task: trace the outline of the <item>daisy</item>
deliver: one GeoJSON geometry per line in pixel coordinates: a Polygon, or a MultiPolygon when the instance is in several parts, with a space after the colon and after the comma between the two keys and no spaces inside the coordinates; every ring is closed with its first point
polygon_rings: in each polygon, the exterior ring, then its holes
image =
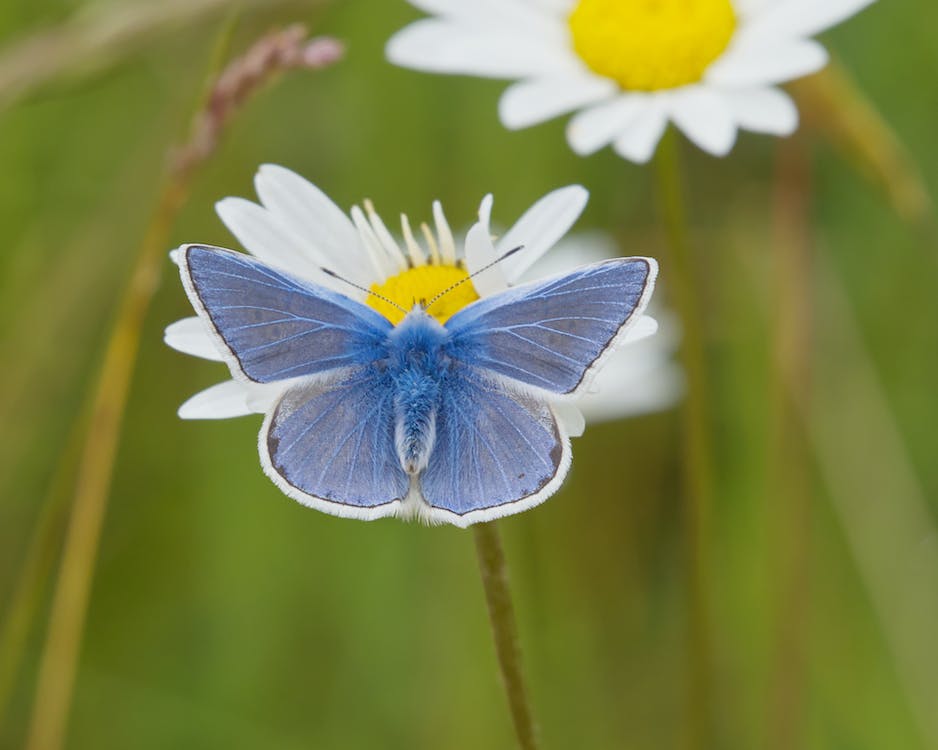
{"type": "MultiPolygon", "coordinates": [[[[538,201],[498,241],[492,238],[490,221],[493,199],[489,195],[481,203],[478,222],[457,242],[439,202],[433,204],[434,225],[413,227],[405,215],[400,218],[400,240],[392,234],[368,200],[347,215],[315,186],[283,166],[263,165],[254,179],[260,205],[240,198],[226,198],[216,205],[219,217],[247,250],[264,262],[291,274],[329,287],[373,307],[395,324],[403,318],[402,311],[364,290],[370,290],[409,309],[415,300],[429,299],[511,249],[523,244],[524,249],[447,294],[432,309],[441,322],[479,297],[497,293],[513,283],[533,278],[532,266],[565,235],[584,209],[589,195],[583,187],[572,186],[556,190],[538,201]],[[324,266],[362,290],[323,272],[324,266]]],[[[593,422],[666,408],[680,395],[681,379],[670,358],[675,346],[675,336],[655,337],[657,322],[646,315],[630,330],[625,347],[614,353],[589,392],[577,404],[593,422]]],[[[268,412],[293,381],[264,384],[228,379],[193,396],[178,409],[183,419],[221,419],[268,412]]],[[[165,341],[172,349],[222,363],[224,356],[204,321],[192,316],[172,324],[165,330],[165,341]]],[[[554,251],[545,263],[549,275],[603,257],[594,244],[568,241],[554,251]]],[[[569,435],[581,435],[585,418],[575,406],[561,409],[569,435]]]]}
{"type": "Polygon", "coordinates": [[[829,59],[824,47],[810,38],[856,14],[874,0],[470,0],[409,0],[414,6],[435,16],[413,23],[392,37],[387,46],[388,59],[399,65],[424,71],[518,80],[503,93],[499,107],[502,124],[511,129],[520,129],[575,111],[566,131],[574,152],[586,156],[611,144],[620,156],[642,164],[650,159],[669,122],[673,122],[692,142],[713,155],[724,156],[732,149],[739,129],[782,136],[792,134],[799,124],[795,102],[777,85],[821,70],[829,59]]]}

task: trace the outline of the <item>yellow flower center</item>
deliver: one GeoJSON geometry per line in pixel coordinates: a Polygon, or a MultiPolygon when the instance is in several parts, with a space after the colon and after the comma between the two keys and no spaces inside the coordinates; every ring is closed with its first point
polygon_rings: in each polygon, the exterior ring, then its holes
{"type": "Polygon", "coordinates": [[[580,0],[569,19],[575,50],[590,69],[602,76],[616,80],[625,90],[654,91],[678,87],[699,81],[708,67],[720,56],[730,43],[736,27],[736,17],[731,0],[580,0]]]}
{"type": "MultiPolygon", "coordinates": [[[[468,272],[457,266],[432,264],[410,268],[371,287],[371,291],[396,303],[408,311],[417,303],[425,304],[442,292],[456,284],[469,278],[468,272]]],[[[480,298],[470,280],[466,281],[437,300],[427,312],[444,324],[453,314],[480,298]]],[[[374,295],[367,297],[367,304],[397,325],[404,317],[406,313],[374,295]]]]}

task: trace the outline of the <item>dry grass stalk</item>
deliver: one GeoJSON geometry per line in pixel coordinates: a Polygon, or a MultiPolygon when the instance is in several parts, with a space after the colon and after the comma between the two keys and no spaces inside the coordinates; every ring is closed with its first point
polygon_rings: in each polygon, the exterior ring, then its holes
{"type": "Polygon", "coordinates": [[[192,179],[198,168],[216,151],[222,133],[236,111],[255,93],[279,73],[291,69],[318,70],[339,60],[343,49],[337,41],[325,38],[308,40],[304,27],[295,26],[263,36],[244,54],[228,65],[212,85],[203,110],[196,115],[190,141],[174,152],[162,194],[143,241],[108,342],[105,358],[93,397],[89,428],[79,465],[70,521],[53,601],[49,628],[43,652],[27,747],[31,750],[58,750],[63,747],[102,525],[104,520],[125,407],[140,342],[140,332],[159,281],[172,226],[188,195],[192,179]]]}

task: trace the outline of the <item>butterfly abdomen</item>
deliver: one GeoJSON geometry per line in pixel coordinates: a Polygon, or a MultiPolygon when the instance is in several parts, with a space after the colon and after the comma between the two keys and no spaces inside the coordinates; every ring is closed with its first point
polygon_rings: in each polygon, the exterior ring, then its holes
{"type": "Polygon", "coordinates": [[[395,434],[397,450],[402,467],[407,474],[414,475],[419,474],[426,466],[435,441],[439,393],[439,382],[431,376],[415,370],[406,370],[399,379],[395,402],[396,429],[395,434]]]}
{"type": "Polygon", "coordinates": [[[447,367],[443,347],[448,335],[442,326],[418,308],[411,313],[396,328],[391,337],[391,375],[394,381],[395,439],[399,460],[404,471],[411,476],[417,475],[426,468],[436,437],[436,422],[439,405],[441,383],[447,367]]]}

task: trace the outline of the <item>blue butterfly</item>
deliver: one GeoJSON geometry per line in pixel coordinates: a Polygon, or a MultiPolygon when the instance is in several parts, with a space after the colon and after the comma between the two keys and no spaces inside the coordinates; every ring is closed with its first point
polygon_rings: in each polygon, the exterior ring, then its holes
{"type": "Polygon", "coordinates": [[[198,314],[209,326],[235,378],[260,384],[289,381],[283,394],[266,416],[258,441],[263,470],[284,493],[303,504],[334,515],[369,520],[391,515],[465,526],[520,512],[542,502],[558,489],[570,467],[570,440],[556,414],[557,405],[581,393],[598,367],[639,317],[650,299],[657,273],[656,261],[644,258],[616,259],[589,265],[570,273],[516,287],[472,303],[441,324],[419,303],[396,326],[375,310],[323,286],[296,278],[242,254],[196,244],[181,248],[178,258],[184,288],[198,314]]]}

